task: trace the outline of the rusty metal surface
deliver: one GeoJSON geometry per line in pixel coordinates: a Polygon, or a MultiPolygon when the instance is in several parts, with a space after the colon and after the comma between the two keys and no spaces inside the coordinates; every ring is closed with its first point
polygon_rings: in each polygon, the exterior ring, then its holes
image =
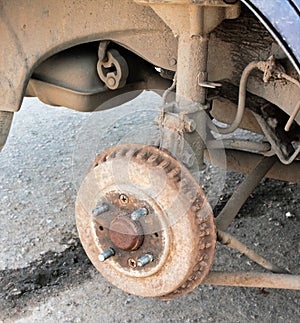
{"type": "Polygon", "coordinates": [[[130,275],[130,269],[135,268],[134,273],[139,276],[153,271],[156,267],[162,265],[160,260],[165,257],[169,239],[164,231],[166,225],[163,220],[159,208],[153,208],[146,198],[139,198],[127,190],[126,194],[114,191],[110,191],[101,198],[97,199],[97,204],[104,204],[108,205],[109,210],[100,216],[92,219],[91,222],[93,234],[96,238],[95,243],[105,250],[112,248],[117,252],[111,262],[117,266],[117,270],[119,270],[130,275]],[[150,254],[154,256],[153,261],[146,267],[141,269],[136,266],[138,259],[146,254],[150,254]],[[142,207],[148,209],[148,216],[135,221],[131,220],[131,214],[142,207]]]}
{"type": "Polygon", "coordinates": [[[111,224],[109,228],[109,237],[112,243],[118,248],[122,250],[128,251],[132,251],[138,249],[143,243],[144,238],[143,229],[140,223],[132,220],[128,217],[120,216],[112,220],[111,224]]]}
{"type": "Polygon", "coordinates": [[[1,4],[0,21],[1,37],[0,58],[1,91],[6,94],[0,96],[0,108],[9,111],[17,111],[20,106],[28,81],[34,69],[43,61],[54,54],[78,44],[100,40],[111,40],[123,45],[155,65],[174,70],[175,66],[170,66],[169,61],[177,56],[177,41],[170,30],[150,8],[138,5],[131,0],[101,1],[76,1],[66,0],[36,1],[33,5],[24,0],[4,1],[1,4]]]}
{"type": "MultiPolygon", "coordinates": [[[[246,152],[227,149],[226,152],[226,169],[235,171],[246,174],[250,173],[257,164],[258,164],[262,157],[258,154],[246,152]]],[[[271,178],[291,182],[295,182],[300,183],[300,162],[296,160],[292,164],[288,165],[283,165],[280,161],[276,162],[272,168],[266,173],[265,178],[271,178]]],[[[213,164],[220,167],[224,167],[224,164],[222,162],[218,162],[218,160],[211,161],[210,157],[207,151],[205,151],[205,156],[206,160],[213,162],[213,164]]]]}
{"type": "Polygon", "coordinates": [[[300,290],[300,275],[274,274],[267,273],[249,272],[218,272],[211,271],[207,277],[202,284],[212,285],[231,286],[253,287],[262,288],[276,288],[285,289],[300,290]]]}
{"type": "Polygon", "coordinates": [[[136,145],[132,144],[113,147],[107,150],[97,157],[81,186],[76,203],[76,220],[81,241],[90,259],[97,269],[110,281],[118,287],[130,293],[147,297],[174,298],[183,295],[197,287],[208,273],[212,263],[215,251],[216,235],[212,212],[202,190],[189,172],[167,153],[150,146],[136,145]],[[116,255],[102,263],[98,261],[98,256],[108,245],[100,246],[109,242],[109,222],[120,212],[126,216],[136,209],[145,206],[149,211],[149,215],[140,220],[144,233],[144,241],[139,248],[131,251],[120,251],[115,245],[116,255]],[[92,210],[108,196],[119,197],[107,199],[114,211],[96,219],[100,222],[95,225],[95,220],[91,218],[92,210]],[[146,252],[143,248],[144,242],[148,245],[148,254],[151,244],[158,243],[151,251],[154,255],[154,261],[144,267],[135,267],[136,259],[146,252]],[[145,220],[154,222],[154,227],[147,228],[145,220]],[[126,203],[122,202],[121,196],[126,196],[126,203]],[[154,221],[156,217],[158,222],[154,221]]]}

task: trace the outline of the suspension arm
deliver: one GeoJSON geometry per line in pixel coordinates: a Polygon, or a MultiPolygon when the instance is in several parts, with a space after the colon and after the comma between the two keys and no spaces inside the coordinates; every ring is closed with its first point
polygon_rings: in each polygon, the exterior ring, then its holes
{"type": "Polygon", "coordinates": [[[249,272],[233,272],[211,271],[206,278],[202,284],[208,285],[231,286],[240,286],[247,287],[266,288],[287,289],[296,290],[300,290],[300,275],[274,274],[267,273],[249,272]]]}

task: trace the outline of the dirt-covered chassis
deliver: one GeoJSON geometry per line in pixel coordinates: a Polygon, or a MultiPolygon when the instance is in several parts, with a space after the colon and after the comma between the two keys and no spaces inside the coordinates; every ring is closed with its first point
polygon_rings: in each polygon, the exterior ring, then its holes
{"type": "Polygon", "coordinates": [[[300,29],[298,1],[254,1],[211,0],[59,1],[20,1],[1,1],[0,14],[1,33],[0,82],[2,94],[0,98],[0,147],[4,146],[14,113],[19,109],[24,96],[36,96],[48,104],[64,106],[81,111],[93,111],[110,108],[132,99],[144,90],[153,90],[162,94],[161,114],[156,121],[160,129],[160,139],[156,146],[131,144],[116,146],[101,153],[92,164],[79,191],[76,206],[77,225],[81,241],[90,259],[100,272],[114,284],[128,292],[142,296],[168,299],[180,296],[194,289],[201,283],[223,285],[300,289],[300,278],[270,262],[226,232],[241,207],[263,177],[270,177],[288,181],[300,182],[299,162],[300,86],[299,78],[300,56],[298,33],[300,29]],[[205,168],[205,160],[210,160],[213,164],[249,174],[231,197],[221,212],[215,217],[195,174],[205,168]],[[216,241],[238,250],[272,273],[210,272],[214,257],[216,241]],[[264,142],[224,137],[239,128],[264,136],[264,142]],[[215,123],[213,119],[226,123],[225,127],[215,123]]]}

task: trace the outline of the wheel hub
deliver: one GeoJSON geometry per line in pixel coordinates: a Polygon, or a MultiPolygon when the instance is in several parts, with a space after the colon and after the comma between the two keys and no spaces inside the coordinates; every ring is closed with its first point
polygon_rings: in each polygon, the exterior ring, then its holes
{"type": "Polygon", "coordinates": [[[167,246],[168,238],[166,234],[167,230],[167,226],[162,216],[161,211],[155,203],[148,198],[141,199],[137,199],[138,192],[133,195],[127,191],[126,194],[122,194],[116,193],[114,187],[110,187],[110,191],[105,194],[97,203],[97,205],[92,212],[93,216],[91,221],[93,236],[95,237],[94,242],[99,246],[99,250],[104,250],[100,255],[111,249],[113,250],[113,254],[102,261],[110,260],[111,265],[117,270],[132,276],[146,276],[159,269],[159,265],[165,257],[164,255],[167,251],[167,246]],[[138,261],[146,255],[150,255],[151,260],[144,264],[138,266],[138,261]],[[105,211],[98,215],[96,210],[103,209],[104,204],[106,206],[105,211]],[[126,197],[126,203],[124,203],[124,197],[126,197]],[[133,267],[136,270],[132,271],[133,267]]]}
{"type": "Polygon", "coordinates": [[[203,192],[190,173],[168,154],[154,147],[139,145],[122,145],[107,150],[96,158],[80,188],[76,204],[76,220],[81,241],[91,261],[102,274],[116,286],[130,293],[147,297],[173,298],[185,294],[198,286],[207,274],[211,266],[215,252],[216,236],[212,212],[203,192]]]}

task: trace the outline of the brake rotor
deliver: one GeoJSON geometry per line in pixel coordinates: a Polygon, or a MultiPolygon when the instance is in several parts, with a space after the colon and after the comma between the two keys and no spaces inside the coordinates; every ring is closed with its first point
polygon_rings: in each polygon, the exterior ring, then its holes
{"type": "Polygon", "coordinates": [[[175,298],[193,290],[199,285],[208,273],[212,264],[215,252],[216,236],[212,210],[201,188],[187,169],[167,153],[154,147],[134,144],[127,144],[110,148],[98,156],[90,168],[80,188],[76,202],[76,221],[80,239],[87,254],[93,264],[112,284],[129,293],[146,297],[157,297],[165,299],[175,298]]]}

